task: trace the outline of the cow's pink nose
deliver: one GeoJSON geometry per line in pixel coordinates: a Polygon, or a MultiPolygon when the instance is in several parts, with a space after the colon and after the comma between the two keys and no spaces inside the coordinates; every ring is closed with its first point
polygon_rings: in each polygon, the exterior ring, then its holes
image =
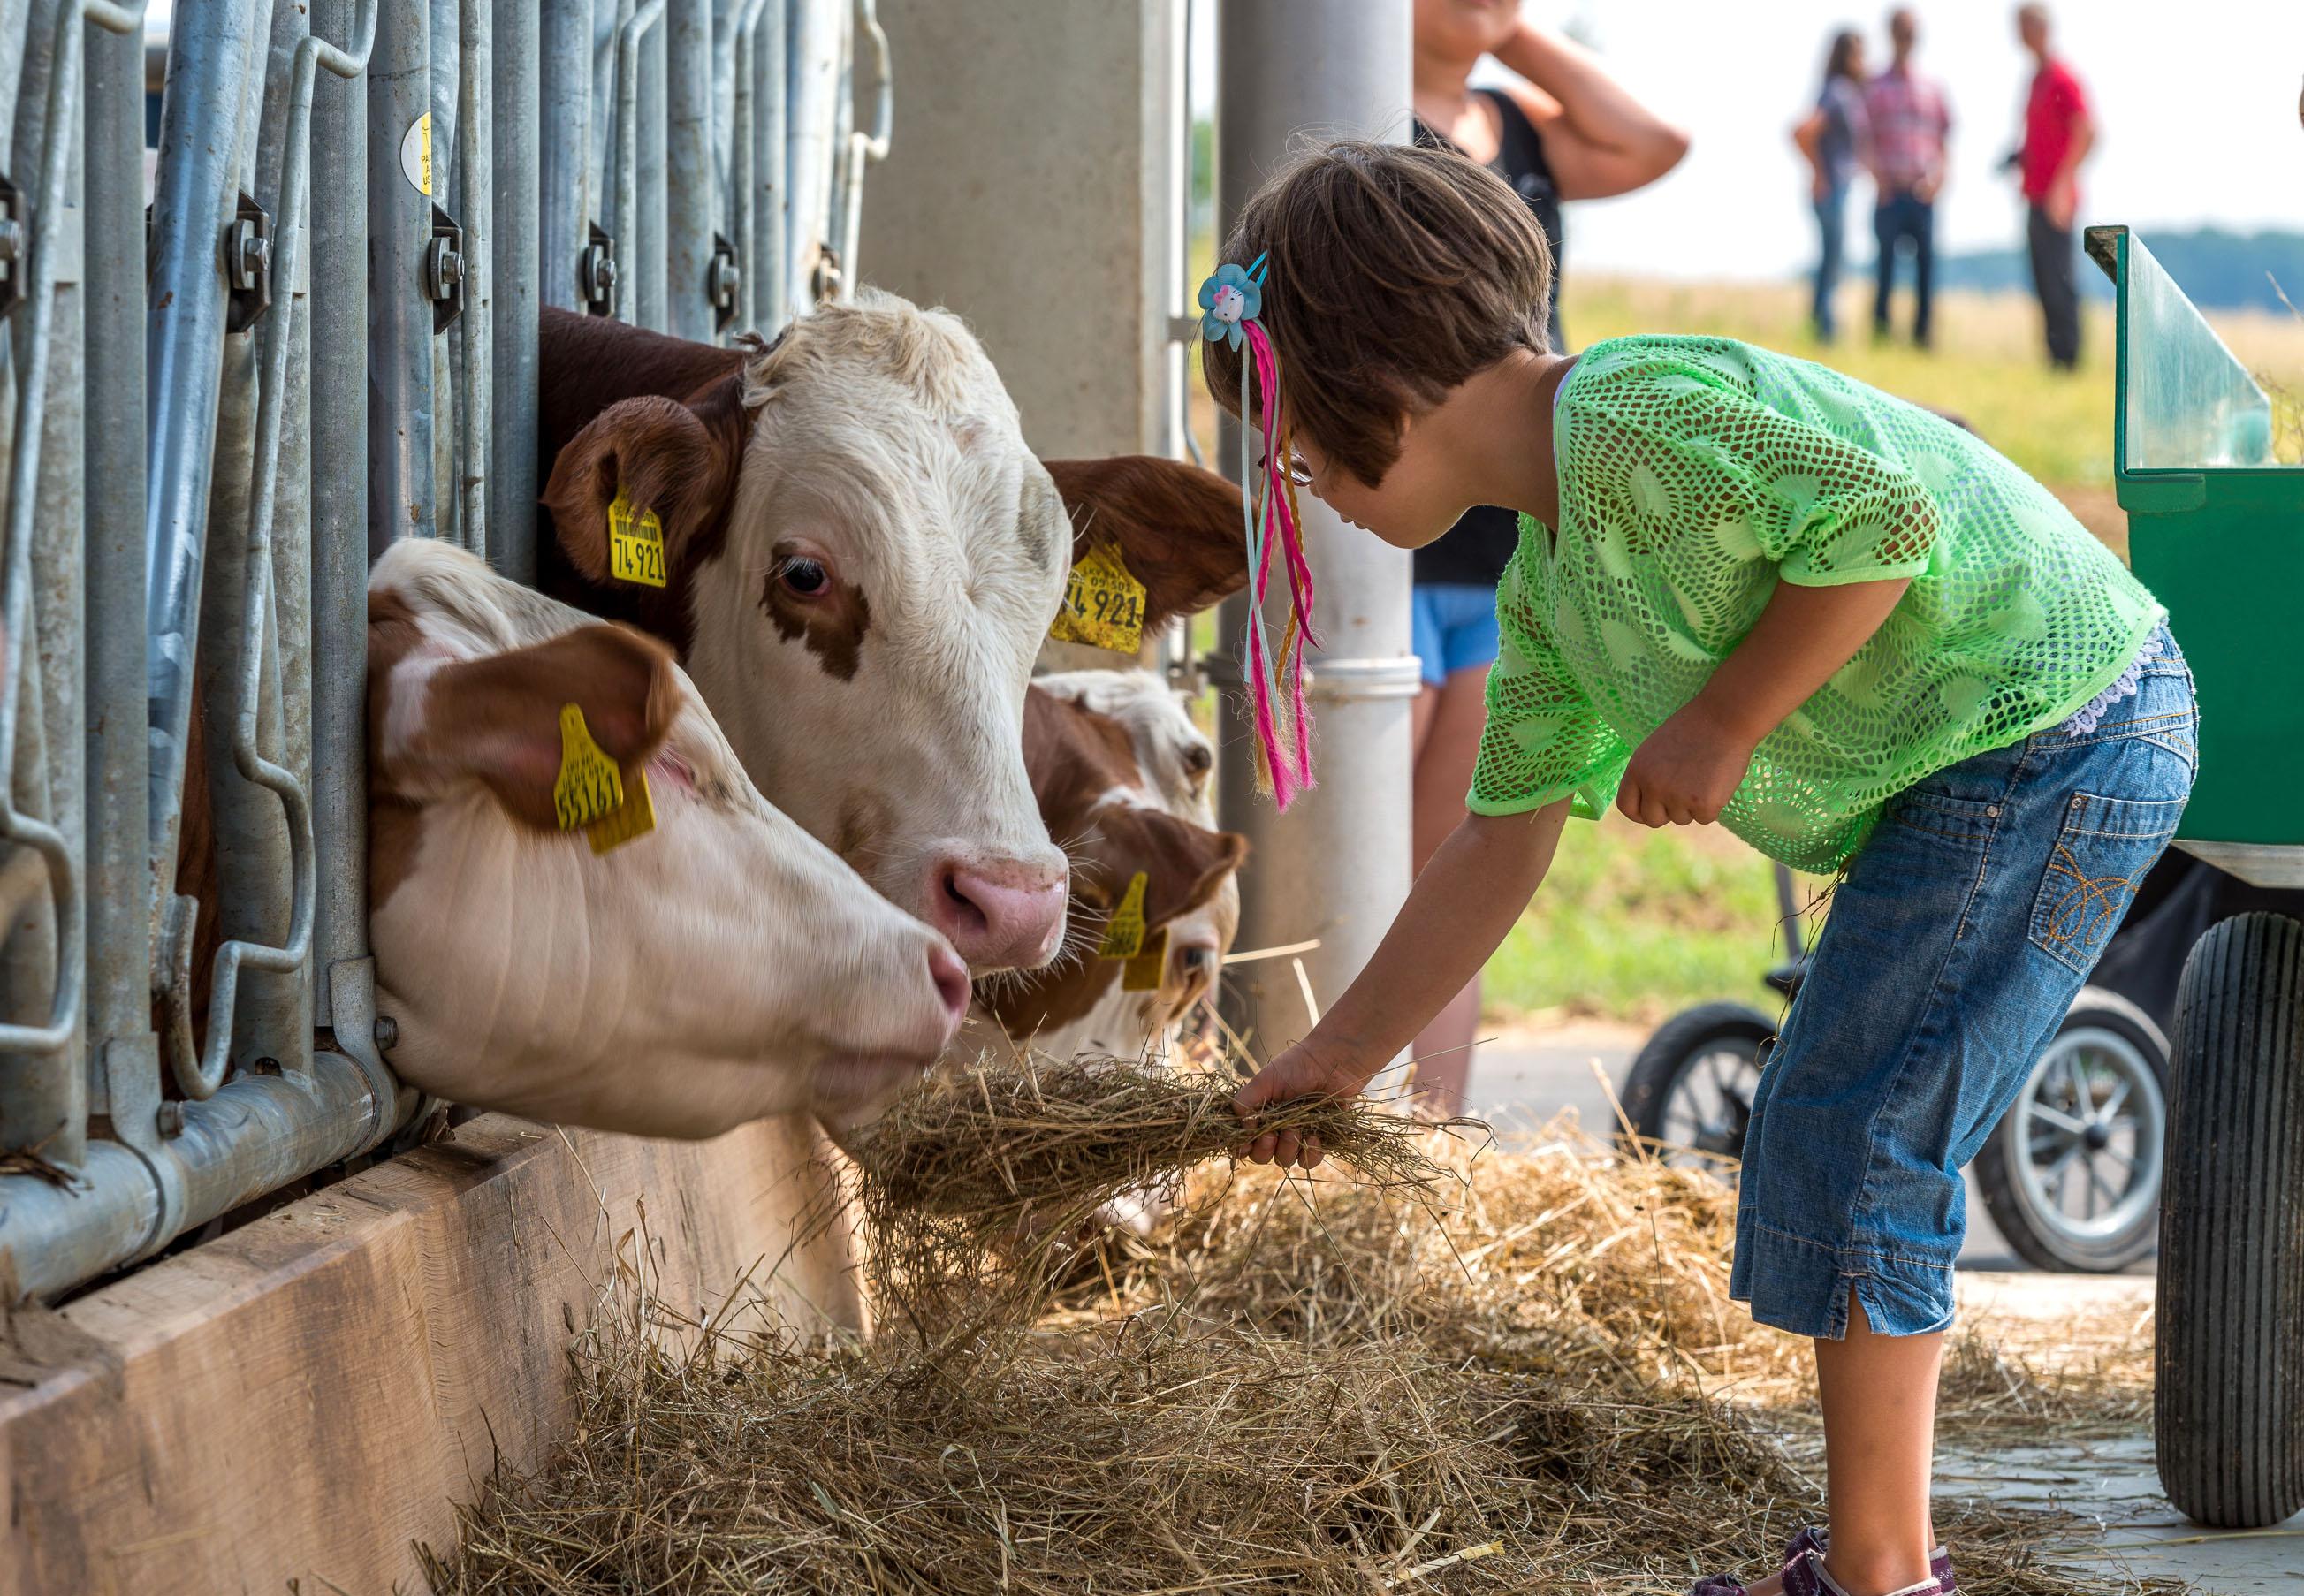
{"type": "Polygon", "coordinates": [[[948,860],[936,868],[932,878],[929,922],[943,932],[972,970],[1037,967],[1054,955],[1060,938],[1067,897],[1068,876],[1020,862],[1005,862],[980,867],[948,860]]]}
{"type": "Polygon", "coordinates": [[[955,1024],[965,1015],[970,998],[970,982],[967,968],[951,949],[940,942],[930,949],[929,971],[932,981],[949,1017],[955,1024]]]}

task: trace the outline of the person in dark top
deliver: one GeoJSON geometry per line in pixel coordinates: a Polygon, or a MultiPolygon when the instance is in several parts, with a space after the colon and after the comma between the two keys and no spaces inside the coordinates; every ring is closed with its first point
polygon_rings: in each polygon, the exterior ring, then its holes
{"type": "MultiPolygon", "coordinates": [[[[1561,202],[1628,193],[1658,179],[1686,154],[1687,136],[1639,105],[1582,46],[1520,21],[1519,0],[1416,0],[1414,13],[1414,136],[1419,144],[1453,148],[1497,172],[1527,201],[1552,249],[1555,286],[1547,322],[1554,348],[1565,348],[1557,291],[1563,241],[1561,202]],[[1500,88],[1472,88],[1470,75],[1485,55],[1519,76],[1500,88]]],[[[1499,647],[1495,591],[1520,536],[1516,517],[1504,510],[1478,507],[1441,539],[1414,553],[1413,639],[1424,679],[1414,714],[1413,863],[1418,871],[1462,816],[1484,720],[1486,680],[1499,647]]],[[[1419,1100],[1430,1113],[1451,1114],[1461,1108],[1480,1006],[1477,980],[1417,1040],[1419,1100]]]]}
{"type": "Polygon", "coordinates": [[[1844,224],[1847,198],[1868,135],[1865,107],[1865,63],[1862,35],[1843,30],[1831,42],[1819,98],[1808,114],[1793,131],[1793,140],[1811,166],[1813,197],[1821,238],[1821,249],[1811,308],[1815,332],[1819,342],[1831,342],[1835,334],[1833,300],[1844,253],[1844,224]]]}

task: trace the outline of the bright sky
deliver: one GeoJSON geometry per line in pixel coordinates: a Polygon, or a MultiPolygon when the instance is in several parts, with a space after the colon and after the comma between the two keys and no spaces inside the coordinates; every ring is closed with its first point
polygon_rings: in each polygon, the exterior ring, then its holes
{"type": "MultiPolygon", "coordinates": [[[[1789,130],[1812,102],[1829,33],[1842,26],[1863,26],[1876,60],[1885,61],[1885,3],[1799,0],[1732,5],[1717,0],[1526,0],[1532,18],[1572,28],[1645,99],[1692,131],[1690,156],[1662,182],[1634,196],[1570,207],[1565,255],[1570,268],[1707,278],[1778,278],[1803,270],[1813,257],[1814,224],[1789,130]]],[[[2304,132],[2297,110],[2304,79],[2304,0],[2067,0],[2054,8],[2060,46],[2092,95],[2102,133],[2098,152],[2083,174],[2083,219],[2151,225],[2304,226],[2304,132]]],[[[1920,63],[1947,87],[1955,123],[1952,177],[1937,218],[1939,249],[1995,247],[2020,240],[2022,218],[2012,184],[1995,170],[2013,139],[2029,64],[2013,38],[2012,4],[1998,0],[1938,0],[1921,5],[1920,63]]],[[[1213,57],[1196,38],[1195,98],[1213,78],[1213,57]]],[[[1849,230],[1859,258],[1869,254],[1860,205],[1849,230]]]]}

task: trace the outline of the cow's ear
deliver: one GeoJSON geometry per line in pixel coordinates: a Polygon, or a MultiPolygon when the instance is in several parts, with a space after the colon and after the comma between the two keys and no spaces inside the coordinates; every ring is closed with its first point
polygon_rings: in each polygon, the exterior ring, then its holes
{"type": "Polygon", "coordinates": [[[1156,809],[1111,803],[1097,810],[1088,851],[1100,867],[1104,892],[1115,903],[1137,871],[1148,876],[1143,916],[1149,930],[1200,908],[1215,895],[1226,875],[1238,869],[1248,851],[1248,839],[1237,833],[1214,832],[1156,809]]]}
{"type": "Polygon", "coordinates": [[[669,651],[660,643],[623,626],[596,623],[529,646],[425,670],[419,655],[404,660],[394,669],[379,705],[386,727],[380,749],[392,785],[402,791],[442,790],[458,779],[476,778],[487,785],[513,818],[538,829],[557,829],[553,792],[563,762],[562,710],[576,704],[593,742],[618,764],[627,784],[665,743],[683,699],[669,651]]]}
{"type": "Polygon", "coordinates": [[[1077,562],[1099,545],[1115,548],[1129,570],[1147,588],[1146,627],[1155,627],[1173,616],[1198,612],[1242,587],[1248,580],[1241,493],[1232,483],[1213,472],[1182,462],[1142,455],[1045,462],[1066,505],[1073,528],[1073,558],[1077,562]]]}
{"type": "Polygon", "coordinates": [[[653,509],[662,524],[666,567],[679,570],[686,546],[722,516],[735,483],[741,443],[724,428],[709,426],[690,407],[667,397],[649,396],[622,401],[601,413],[560,451],[540,502],[551,511],[558,541],[576,570],[589,582],[610,581],[609,510],[621,491],[637,512],[653,509]]]}

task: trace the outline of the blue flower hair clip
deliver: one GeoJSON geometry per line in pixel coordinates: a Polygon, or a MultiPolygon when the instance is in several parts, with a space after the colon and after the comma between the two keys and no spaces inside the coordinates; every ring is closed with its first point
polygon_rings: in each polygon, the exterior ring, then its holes
{"type": "Polygon", "coordinates": [[[1260,312],[1262,282],[1266,270],[1266,256],[1261,255],[1247,268],[1226,262],[1202,283],[1197,301],[1205,313],[1200,322],[1203,337],[1209,342],[1224,341],[1231,350],[1239,351],[1244,337],[1242,324],[1255,319],[1260,312]]]}

